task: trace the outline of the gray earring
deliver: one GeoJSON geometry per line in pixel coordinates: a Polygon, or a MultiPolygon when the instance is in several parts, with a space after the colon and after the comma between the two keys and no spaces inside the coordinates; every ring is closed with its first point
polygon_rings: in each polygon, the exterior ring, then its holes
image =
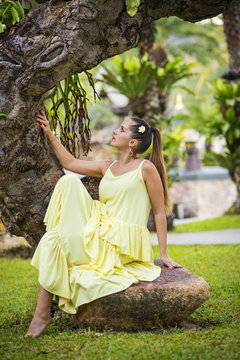
{"type": "Polygon", "coordinates": [[[132,156],[133,154],[131,147],[129,145],[129,156],[132,156]]]}

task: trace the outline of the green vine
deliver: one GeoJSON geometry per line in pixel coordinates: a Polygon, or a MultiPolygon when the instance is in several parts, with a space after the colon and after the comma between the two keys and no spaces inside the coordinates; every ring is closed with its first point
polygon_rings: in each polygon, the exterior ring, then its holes
{"type": "MultiPolygon", "coordinates": [[[[78,144],[80,140],[84,152],[83,155],[86,156],[90,150],[91,152],[90,146],[91,132],[89,127],[90,123],[90,119],[88,115],[87,104],[88,99],[86,92],[82,86],[79,77],[80,74],[75,74],[69,76],[57,84],[45,99],[45,100],[49,99],[51,101],[52,105],[50,109],[50,123],[54,131],[60,131],[60,138],[61,142],[75,157],[79,157],[80,153],[78,144]]],[[[94,95],[94,99],[96,102],[96,96],[101,100],[95,89],[91,73],[84,71],[87,77],[89,83],[93,90],[94,95]]]]}

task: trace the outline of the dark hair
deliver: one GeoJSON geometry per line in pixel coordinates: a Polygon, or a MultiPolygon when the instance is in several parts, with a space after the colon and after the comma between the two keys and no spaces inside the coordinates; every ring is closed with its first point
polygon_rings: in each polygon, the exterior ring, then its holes
{"type": "Polygon", "coordinates": [[[140,153],[144,153],[148,149],[151,144],[153,138],[153,149],[149,160],[155,165],[161,178],[164,192],[164,196],[165,208],[168,213],[172,210],[171,202],[169,196],[167,182],[167,175],[165,162],[163,156],[162,149],[162,145],[161,134],[158,128],[151,126],[146,120],[136,117],[129,117],[136,123],[130,125],[131,135],[132,133],[132,138],[138,140],[138,144],[136,149],[134,152],[135,154],[140,153]],[[138,131],[140,126],[145,126],[145,132],[140,132],[138,131]]]}

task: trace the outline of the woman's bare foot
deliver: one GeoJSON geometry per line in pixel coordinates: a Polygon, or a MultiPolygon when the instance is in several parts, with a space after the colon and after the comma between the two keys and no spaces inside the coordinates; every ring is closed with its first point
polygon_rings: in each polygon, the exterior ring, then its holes
{"type": "Polygon", "coordinates": [[[44,288],[40,285],[39,297],[34,315],[27,332],[25,335],[26,338],[28,336],[37,337],[41,334],[51,321],[51,305],[53,294],[44,289],[44,288]]]}
{"type": "Polygon", "coordinates": [[[25,333],[25,338],[29,336],[36,337],[37,337],[41,334],[51,321],[51,316],[50,314],[46,316],[42,316],[42,314],[36,313],[35,313],[31,322],[28,330],[26,334],[25,333]]]}

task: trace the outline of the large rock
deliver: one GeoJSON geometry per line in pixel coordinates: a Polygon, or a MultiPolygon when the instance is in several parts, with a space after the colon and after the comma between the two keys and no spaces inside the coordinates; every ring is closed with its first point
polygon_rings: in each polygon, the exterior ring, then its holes
{"type": "Polygon", "coordinates": [[[25,238],[23,237],[18,237],[14,235],[12,235],[8,232],[1,232],[0,230],[0,258],[3,257],[9,257],[11,258],[16,256],[20,256],[20,257],[25,259],[30,258],[32,257],[35,249],[29,245],[25,238]]]}
{"type": "Polygon", "coordinates": [[[148,330],[159,324],[166,325],[174,325],[184,320],[188,320],[189,315],[193,313],[198,307],[210,297],[210,290],[209,286],[203,278],[192,273],[188,270],[184,268],[179,268],[169,269],[164,266],[160,259],[155,259],[154,263],[162,268],[160,276],[155,280],[151,282],[141,281],[137,284],[133,284],[126,290],[103,297],[83,305],[79,307],[77,314],[68,316],[71,322],[81,328],[89,328],[100,330],[107,328],[111,328],[116,331],[123,330],[148,330]]]}

